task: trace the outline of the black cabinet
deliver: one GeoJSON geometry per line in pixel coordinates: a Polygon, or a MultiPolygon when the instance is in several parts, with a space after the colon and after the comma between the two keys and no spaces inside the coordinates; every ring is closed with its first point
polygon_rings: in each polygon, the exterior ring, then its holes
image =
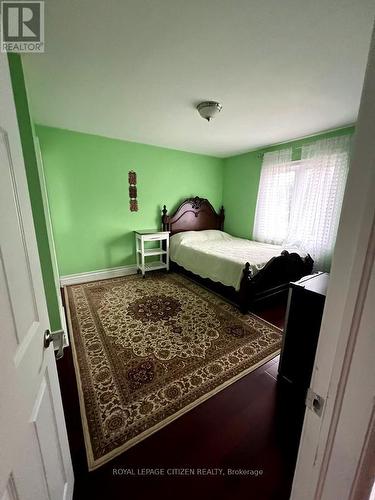
{"type": "Polygon", "coordinates": [[[329,277],[328,273],[318,273],[303,278],[297,282],[290,283],[284,334],[278,373],[279,381],[292,387],[304,398],[310,383],[319,334],[329,277]]]}

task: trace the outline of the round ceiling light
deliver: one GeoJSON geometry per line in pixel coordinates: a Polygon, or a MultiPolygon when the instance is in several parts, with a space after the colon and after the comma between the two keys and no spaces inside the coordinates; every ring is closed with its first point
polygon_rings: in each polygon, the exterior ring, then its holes
{"type": "Polygon", "coordinates": [[[218,102],[214,101],[205,101],[203,102],[202,102],[197,105],[197,109],[201,117],[207,120],[207,121],[211,121],[221,110],[222,109],[222,105],[218,102]]]}

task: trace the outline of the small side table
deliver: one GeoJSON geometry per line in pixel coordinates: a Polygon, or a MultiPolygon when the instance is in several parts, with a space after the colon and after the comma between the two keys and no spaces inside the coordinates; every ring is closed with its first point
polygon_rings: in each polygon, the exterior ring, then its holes
{"type": "Polygon", "coordinates": [[[164,269],[169,270],[169,231],[147,230],[137,230],[135,233],[136,251],[137,271],[140,270],[144,278],[145,276],[145,272],[151,270],[164,269]],[[145,242],[149,242],[152,241],[159,241],[159,247],[155,248],[145,248],[145,242]],[[145,258],[150,256],[159,256],[159,260],[151,262],[145,262],[145,258]],[[165,242],[165,250],[163,247],[163,242],[165,242]]]}

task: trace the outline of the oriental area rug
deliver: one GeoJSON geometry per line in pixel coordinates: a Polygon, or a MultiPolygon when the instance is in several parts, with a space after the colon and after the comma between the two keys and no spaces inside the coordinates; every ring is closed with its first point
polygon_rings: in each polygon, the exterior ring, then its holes
{"type": "Polygon", "coordinates": [[[281,345],[281,330],[252,314],[243,315],[232,305],[213,293],[179,275],[153,272],[148,274],[145,279],[138,275],[68,286],[65,290],[72,347],[80,400],[80,405],[89,469],[93,470],[121,453],[277,355],[281,345]]]}

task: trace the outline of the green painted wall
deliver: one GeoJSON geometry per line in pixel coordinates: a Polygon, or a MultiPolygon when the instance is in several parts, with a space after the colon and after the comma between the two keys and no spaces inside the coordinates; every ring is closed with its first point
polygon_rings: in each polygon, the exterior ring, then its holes
{"type": "Polygon", "coordinates": [[[133,230],[160,227],[160,211],[164,203],[171,212],[184,198],[194,195],[208,198],[217,210],[222,203],[223,159],[118,140],[42,126],[36,126],[42,152],[60,275],[65,275],[131,264],[135,263],[134,240],[133,230]],[[137,174],[139,212],[129,212],[128,170],[135,170],[137,174]]]}
{"type": "Polygon", "coordinates": [[[25,165],[34,222],[43,279],[49,316],[51,331],[61,329],[60,322],[58,304],[49,245],[41,190],[34,144],[33,131],[33,126],[30,116],[21,59],[18,54],[8,54],[8,58],[13,91],[25,165]]]}
{"type": "Polygon", "coordinates": [[[240,155],[227,158],[224,161],[224,174],[223,203],[225,210],[225,231],[239,237],[252,238],[253,227],[262,160],[262,154],[268,152],[285,148],[293,148],[293,160],[299,160],[301,151],[296,149],[315,140],[347,134],[354,132],[354,127],[347,127],[339,130],[324,133],[310,137],[264,148],[253,151],[240,155]]]}

